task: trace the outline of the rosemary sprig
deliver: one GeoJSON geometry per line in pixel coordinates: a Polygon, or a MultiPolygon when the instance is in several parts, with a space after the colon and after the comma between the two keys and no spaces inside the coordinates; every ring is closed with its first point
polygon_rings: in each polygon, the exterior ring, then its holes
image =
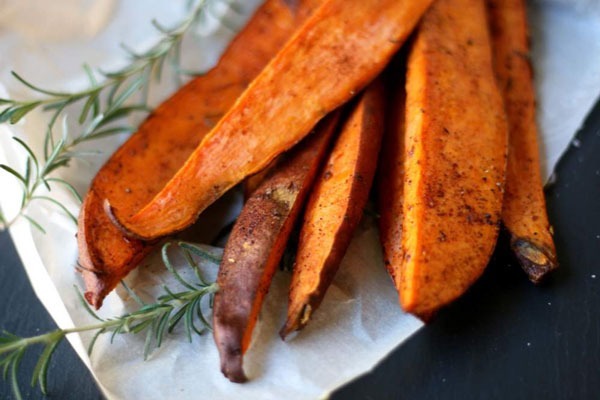
{"type": "Polygon", "coordinates": [[[110,334],[110,343],[118,334],[140,334],[145,332],[144,359],[147,359],[152,350],[160,347],[166,335],[172,333],[183,320],[184,330],[190,342],[194,334],[201,335],[212,328],[203,312],[203,299],[208,299],[208,305],[212,308],[212,299],[218,288],[217,283],[209,283],[203,278],[198,265],[191,255],[194,254],[211,263],[218,265],[219,259],[206,252],[200,247],[190,243],[178,242],[177,245],[182,252],[189,265],[194,271],[198,281],[193,283],[185,280],[176,270],[169,259],[168,250],[172,243],[166,243],[162,249],[162,257],[166,268],[185,289],[175,292],[164,285],[164,294],[151,304],[144,303],[126,284],[122,284],[139,305],[139,309],[115,318],[103,319],[91,310],[80,293],[81,303],[97,322],[86,326],[64,329],[59,329],[37,336],[25,338],[6,332],[0,333],[0,369],[5,380],[10,380],[15,398],[21,400],[22,398],[17,379],[21,360],[28,349],[33,346],[42,345],[43,350],[33,371],[31,382],[32,387],[38,384],[43,394],[47,395],[47,374],[50,361],[58,346],[68,334],[95,331],[87,351],[91,354],[97,340],[101,335],[110,334]]]}
{"type": "Polygon", "coordinates": [[[42,98],[31,100],[0,99],[0,123],[16,124],[24,117],[34,110],[40,109],[51,114],[46,130],[43,149],[43,157],[37,156],[27,144],[18,138],[14,138],[27,154],[25,167],[22,173],[7,165],[0,165],[1,169],[10,174],[22,184],[23,191],[21,205],[16,215],[9,219],[0,210],[0,230],[10,227],[21,217],[25,218],[35,227],[44,232],[43,226],[26,214],[28,206],[34,201],[43,201],[52,203],[73,219],[72,215],[63,204],[48,196],[42,196],[38,194],[41,187],[51,191],[53,184],[63,185],[79,199],[77,192],[73,186],[64,180],[51,176],[57,169],[68,166],[73,159],[95,154],[88,152],[78,151],[77,147],[82,143],[132,131],[133,127],[126,125],[116,125],[117,121],[138,112],[149,112],[148,96],[152,83],[160,81],[165,64],[169,63],[175,72],[180,85],[180,74],[190,74],[181,67],[181,46],[186,33],[207,14],[214,14],[212,5],[216,2],[225,2],[233,12],[239,12],[239,8],[229,0],[199,0],[191,7],[188,15],[173,28],[167,29],[154,20],[153,25],[161,33],[161,37],[156,44],[145,52],[137,53],[124,46],[123,47],[130,57],[130,64],[114,72],[100,72],[103,79],[100,83],[90,67],[85,64],[84,69],[89,79],[89,86],[79,91],[70,92],[51,90],[37,86],[16,73],[11,72],[15,79],[42,98]],[[82,105],[76,121],[82,128],[76,137],[70,139],[67,128],[69,117],[66,109],[75,104],[82,105]],[[62,119],[62,137],[56,138],[56,123],[62,119]]]}

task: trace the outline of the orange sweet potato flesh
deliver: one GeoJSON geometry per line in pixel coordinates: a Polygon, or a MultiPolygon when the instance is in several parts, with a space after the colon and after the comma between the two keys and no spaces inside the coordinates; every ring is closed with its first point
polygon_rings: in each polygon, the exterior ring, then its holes
{"type": "Polygon", "coordinates": [[[298,249],[291,282],[287,319],[281,331],[282,339],[290,333],[302,329],[309,321],[312,315],[321,303],[342,261],[356,227],[360,221],[368,198],[376,167],[384,126],[384,95],[382,83],[377,79],[363,94],[344,125],[324,168],[309,198],[301,231],[298,249]]]}
{"type": "Polygon", "coordinates": [[[529,47],[526,8],[524,0],[489,0],[488,5],[494,52],[494,66],[500,88],[503,92],[509,125],[509,147],[505,194],[502,217],[504,225],[511,234],[511,247],[531,281],[537,283],[558,266],[555,248],[546,209],[540,166],[540,157],[535,112],[535,100],[532,71],[529,59],[529,47]]]}
{"type": "Polygon", "coordinates": [[[106,198],[126,216],[131,215],[154,197],[175,174],[206,134],[228,110],[247,86],[284,44],[296,28],[324,0],[306,0],[298,1],[268,0],[256,13],[248,24],[231,43],[217,65],[204,76],[192,80],[151,114],[138,130],[107,162],[97,174],[84,201],[79,218],[78,242],[79,246],[79,265],[86,284],[86,300],[98,309],[104,298],[149,252],[154,246],[138,240],[125,238],[120,230],[113,225],[103,209],[103,202],[106,198]]]}
{"type": "Polygon", "coordinates": [[[233,229],[224,252],[217,280],[220,290],[215,296],[213,312],[213,325],[215,341],[221,358],[221,369],[224,375],[234,382],[243,382],[247,380],[243,368],[243,356],[249,346],[254,328],[264,297],[268,291],[273,276],[281,259],[291,232],[321,164],[326,155],[337,125],[339,112],[334,112],[317,127],[314,133],[290,151],[275,169],[271,170],[262,183],[247,201],[233,229]]]}
{"type": "Polygon", "coordinates": [[[492,65],[490,39],[487,24],[485,4],[482,0],[437,0],[423,18],[408,59],[404,155],[405,159],[403,201],[402,246],[402,264],[394,265],[403,309],[424,318],[463,294],[483,272],[495,247],[500,222],[507,155],[507,126],[502,97],[496,84],[492,65]]]}
{"type": "Polygon", "coordinates": [[[327,0],[312,16],[252,83],[232,108],[201,143],[178,173],[153,200],[131,218],[107,201],[106,208],[115,221],[128,236],[151,240],[179,231],[193,223],[201,212],[229,189],[248,176],[261,170],[279,154],[289,149],[306,135],[324,115],[346,102],[378,75],[414,28],[431,1],[367,0],[363,1],[327,0]]]}

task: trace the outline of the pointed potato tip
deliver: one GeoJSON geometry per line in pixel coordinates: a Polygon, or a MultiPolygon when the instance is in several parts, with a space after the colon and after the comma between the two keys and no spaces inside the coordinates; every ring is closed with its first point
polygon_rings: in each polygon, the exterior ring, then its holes
{"type": "Polygon", "coordinates": [[[284,324],[279,333],[280,338],[284,341],[289,338],[293,338],[292,334],[302,328],[300,327],[299,316],[295,313],[289,313],[285,323],[284,324]]]}
{"type": "Polygon", "coordinates": [[[244,372],[243,365],[244,350],[243,345],[243,330],[239,329],[241,325],[238,320],[233,320],[223,316],[222,308],[223,304],[220,297],[216,297],[213,307],[213,332],[214,342],[218,351],[220,362],[221,371],[224,376],[232,382],[237,383],[243,383],[248,380],[244,372]]]}
{"type": "Polygon", "coordinates": [[[313,311],[313,307],[309,303],[304,303],[299,307],[295,307],[296,311],[292,307],[288,313],[288,317],[286,321],[279,334],[282,340],[286,340],[293,333],[301,330],[307,325],[310,320],[313,311]]]}
{"type": "Polygon", "coordinates": [[[244,383],[248,381],[248,379],[243,370],[242,365],[235,365],[222,366],[221,370],[224,376],[230,381],[234,383],[244,383]]]}
{"type": "Polygon", "coordinates": [[[95,269],[91,260],[89,253],[80,247],[80,254],[75,268],[82,276],[86,290],[83,296],[90,306],[97,310],[101,308],[103,304],[103,301],[107,294],[107,291],[105,279],[102,279],[102,272],[95,269]]]}
{"type": "Polygon", "coordinates": [[[511,247],[523,269],[534,284],[538,284],[542,282],[547,275],[558,267],[558,265],[552,252],[537,245],[528,239],[520,238],[516,238],[511,241],[511,247]]]}
{"type": "Polygon", "coordinates": [[[248,379],[244,372],[243,367],[243,353],[240,348],[232,349],[227,349],[223,352],[222,346],[217,346],[219,347],[221,362],[221,371],[225,377],[229,379],[232,383],[245,383],[248,379]]]}
{"type": "Polygon", "coordinates": [[[100,278],[98,273],[85,267],[79,262],[77,269],[83,278],[86,290],[83,295],[84,298],[90,306],[97,310],[101,308],[103,304],[103,301],[107,294],[106,286],[104,280],[100,278]]]}
{"type": "Polygon", "coordinates": [[[89,291],[85,291],[84,296],[85,300],[96,310],[100,309],[103,303],[103,297],[100,296],[96,293],[89,291]]]}
{"type": "Polygon", "coordinates": [[[280,338],[284,341],[286,341],[286,339],[294,330],[290,325],[289,318],[279,332],[279,334],[280,338]]]}

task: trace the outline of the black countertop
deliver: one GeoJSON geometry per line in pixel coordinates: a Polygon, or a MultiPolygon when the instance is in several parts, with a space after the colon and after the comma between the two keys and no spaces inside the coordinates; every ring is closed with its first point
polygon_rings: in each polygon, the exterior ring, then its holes
{"type": "MultiPolygon", "coordinates": [[[[600,240],[600,101],[577,136],[581,145],[570,149],[557,168],[556,183],[547,189],[548,209],[555,231],[555,238],[561,267],[544,285],[536,287],[529,283],[508,250],[506,238],[502,239],[486,273],[464,297],[438,314],[436,319],[397,349],[371,373],[337,391],[333,396],[334,400],[351,399],[591,399],[600,397],[600,240]]],[[[56,327],[32,291],[8,234],[3,232],[0,236],[0,328],[22,336],[39,334],[56,327]]],[[[70,347],[63,342],[50,366],[49,390],[53,399],[102,399],[89,373],[70,347]]],[[[28,384],[35,360],[31,355],[25,358],[20,379],[25,399],[43,399],[37,388],[30,389],[28,384]]],[[[8,382],[0,381],[0,399],[13,399],[8,382]]]]}

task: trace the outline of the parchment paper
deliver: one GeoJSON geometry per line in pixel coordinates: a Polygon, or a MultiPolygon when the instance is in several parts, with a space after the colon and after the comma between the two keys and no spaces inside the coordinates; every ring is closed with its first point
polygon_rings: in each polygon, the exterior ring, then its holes
{"type": "MultiPolygon", "coordinates": [[[[289,343],[282,343],[276,334],[284,318],[289,273],[278,273],[266,300],[251,348],[246,357],[246,369],[252,380],[246,385],[230,384],[219,372],[218,356],[210,334],[194,338],[191,345],[181,332],[174,335],[147,361],[142,361],[143,337],[119,336],[112,345],[102,337],[90,359],[85,352],[91,335],[69,336],[70,342],[91,371],[108,399],[194,399],[200,396],[213,399],[311,399],[324,397],[336,387],[372,369],[379,361],[421,327],[421,322],[401,312],[394,287],[384,271],[374,222],[365,218],[354,239],[334,284],[309,327],[289,343]]],[[[75,89],[83,87],[86,81],[80,67],[85,62],[109,71],[124,63],[124,54],[118,45],[121,41],[140,51],[154,43],[157,36],[148,23],[154,17],[167,26],[183,15],[185,1],[133,0],[66,0],[50,3],[40,0],[0,0],[0,97],[27,98],[31,95],[10,78],[9,71],[14,70],[42,86],[55,89],[75,89]]],[[[600,93],[600,6],[593,1],[541,0],[531,4],[533,59],[536,75],[545,177],[549,177],[554,166],[600,93]]],[[[37,295],[59,325],[64,328],[89,324],[92,320],[79,305],[73,285],[83,286],[74,268],[77,255],[74,224],[48,204],[35,203],[29,211],[48,231],[42,235],[23,220],[13,226],[10,232],[37,295]]],[[[210,18],[185,45],[185,65],[198,69],[211,66],[234,33],[210,18]]],[[[10,139],[13,135],[20,137],[40,151],[47,115],[33,113],[16,126],[0,125],[0,162],[22,169],[25,156],[10,139]]],[[[156,298],[163,283],[177,290],[174,280],[165,272],[158,256],[152,255],[127,279],[136,292],[148,299],[156,298]]],[[[88,162],[76,162],[59,173],[84,193],[95,172],[124,138],[92,143],[88,148],[104,150],[104,154],[88,162]]],[[[18,207],[20,190],[16,182],[6,174],[0,174],[0,207],[10,217],[18,207]]],[[[196,241],[204,242],[236,213],[234,208],[220,216],[207,215],[198,223],[196,241]]],[[[109,296],[101,312],[106,317],[119,315],[136,307],[122,289],[109,296]]],[[[254,0],[242,2],[245,16],[228,13],[229,21],[240,28],[259,2],[254,0]]],[[[71,195],[57,187],[50,193],[77,214],[78,204],[71,195]]],[[[175,89],[168,82],[152,95],[154,105],[175,89]]],[[[202,268],[211,279],[216,273],[216,266],[203,263],[202,268]]],[[[179,259],[182,275],[191,273],[179,259]]],[[[222,7],[215,7],[216,15],[227,11],[222,7]]],[[[236,203],[235,195],[229,197],[229,203],[236,203]]]]}

